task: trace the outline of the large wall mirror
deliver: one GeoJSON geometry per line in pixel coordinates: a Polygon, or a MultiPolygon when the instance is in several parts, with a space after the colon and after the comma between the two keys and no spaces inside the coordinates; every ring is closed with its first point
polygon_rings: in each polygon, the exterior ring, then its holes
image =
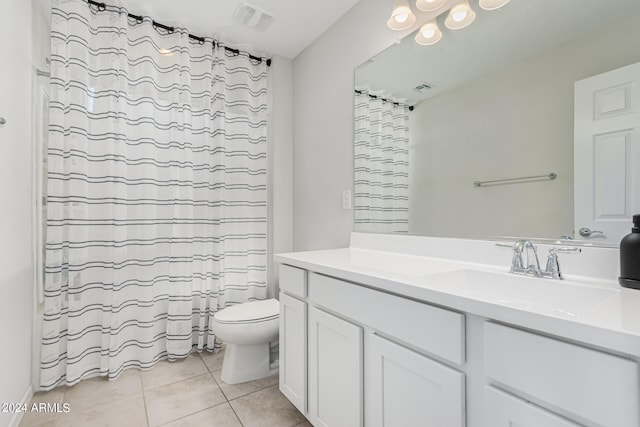
{"type": "Polygon", "coordinates": [[[477,18],[469,27],[451,31],[443,25],[448,11],[436,18],[443,35],[438,43],[428,46],[417,44],[412,34],[355,69],[355,182],[354,189],[355,231],[363,231],[474,238],[510,238],[570,239],[613,247],[630,231],[632,215],[640,211],[640,0],[512,0],[499,10],[485,11],[478,7],[478,0],[469,0],[477,18]]]}

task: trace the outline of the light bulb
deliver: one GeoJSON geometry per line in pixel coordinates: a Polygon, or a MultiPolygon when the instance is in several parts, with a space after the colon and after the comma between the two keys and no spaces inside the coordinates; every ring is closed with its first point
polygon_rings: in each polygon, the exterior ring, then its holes
{"type": "Polygon", "coordinates": [[[457,22],[460,22],[464,20],[467,15],[467,11],[463,8],[458,8],[458,10],[452,10],[452,19],[457,22]]]}
{"type": "Polygon", "coordinates": [[[445,26],[450,29],[455,30],[464,28],[470,24],[475,20],[476,15],[469,5],[468,0],[464,0],[459,2],[451,8],[449,13],[445,21],[445,26]]]}
{"type": "Polygon", "coordinates": [[[418,32],[416,33],[415,40],[418,44],[423,45],[431,45],[437,43],[442,37],[442,33],[439,28],[435,20],[422,26],[418,32]]]}
{"type": "Polygon", "coordinates": [[[390,29],[395,30],[404,30],[410,28],[415,22],[416,18],[411,9],[409,5],[408,0],[395,0],[393,9],[391,15],[387,21],[387,25],[390,29]]]}
{"type": "Polygon", "coordinates": [[[394,18],[397,23],[401,24],[405,22],[408,18],[410,16],[406,13],[401,13],[403,14],[396,15],[394,18]]]}
{"type": "Polygon", "coordinates": [[[424,30],[421,32],[424,37],[428,39],[432,38],[435,35],[436,31],[434,28],[432,28],[424,30]]]}

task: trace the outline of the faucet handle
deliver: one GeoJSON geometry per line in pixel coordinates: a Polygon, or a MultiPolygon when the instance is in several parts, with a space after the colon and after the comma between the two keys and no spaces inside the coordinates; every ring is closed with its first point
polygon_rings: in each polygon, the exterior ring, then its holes
{"type": "Polygon", "coordinates": [[[525,266],[523,254],[527,246],[526,245],[531,242],[526,240],[522,239],[514,242],[513,247],[513,255],[511,268],[510,273],[523,273],[527,270],[528,266],[525,266]]]}
{"type": "Polygon", "coordinates": [[[523,256],[523,247],[522,242],[524,242],[520,240],[511,244],[498,242],[494,244],[497,246],[512,249],[512,261],[510,269],[510,273],[515,273],[522,274],[525,270],[523,256]]]}
{"type": "Polygon", "coordinates": [[[562,253],[578,253],[582,252],[582,249],[578,247],[559,247],[557,248],[553,247],[549,249],[549,252],[562,253]]]}
{"type": "Polygon", "coordinates": [[[579,253],[582,251],[581,248],[575,247],[560,247],[558,248],[550,248],[548,252],[548,257],[546,267],[544,273],[545,276],[550,278],[564,280],[560,269],[557,253],[579,253]]]}
{"type": "Polygon", "coordinates": [[[524,271],[525,270],[523,257],[522,255],[522,251],[518,251],[514,249],[510,271],[512,273],[520,273],[524,271]]]}

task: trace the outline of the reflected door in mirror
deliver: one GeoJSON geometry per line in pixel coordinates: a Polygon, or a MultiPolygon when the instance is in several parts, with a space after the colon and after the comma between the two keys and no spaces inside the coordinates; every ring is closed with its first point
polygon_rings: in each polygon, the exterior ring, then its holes
{"type": "Polygon", "coordinates": [[[615,243],[628,232],[631,226],[631,216],[640,212],[640,62],[576,82],[575,89],[574,173],[575,225],[577,239],[615,243]]]}

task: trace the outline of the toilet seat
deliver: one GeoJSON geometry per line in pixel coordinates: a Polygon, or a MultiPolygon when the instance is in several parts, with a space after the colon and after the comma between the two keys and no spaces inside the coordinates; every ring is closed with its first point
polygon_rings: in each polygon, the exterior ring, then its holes
{"type": "Polygon", "coordinates": [[[224,309],[214,315],[215,322],[226,324],[251,323],[263,322],[279,318],[279,302],[275,299],[266,299],[268,300],[254,301],[235,305],[224,309]]]}

